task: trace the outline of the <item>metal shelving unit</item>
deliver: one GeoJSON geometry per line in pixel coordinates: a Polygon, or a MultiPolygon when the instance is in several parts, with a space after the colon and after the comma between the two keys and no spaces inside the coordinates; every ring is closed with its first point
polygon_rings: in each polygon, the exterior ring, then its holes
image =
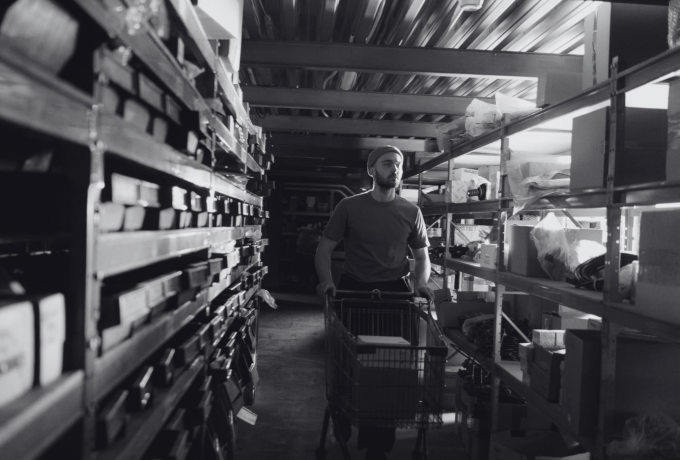
{"type": "MultiPolygon", "coordinates": [[[[495,376],[493,400],[497,401],[499,381],[503,382],[539,409],[562,430],[579,440],[580,444],[597,458],[603,458],[606,446],[613,436],[612,423],[614,400],[616,337],[621,327],[627,327],[660,337],[676,340],[680,326],[645,314],[644,305],[632,305],[619,298],[617,267],[622,243],[618,237],[622,210],[629,207],[677,202],[680,195],[680,184],[676,182],[663,182],[620,187],[614,187],[611,179],[606,188],[557,194],[540,199],[525,210],[536,211],[603,208],[608,222],[607,250],[604,293],[575,288],[564,282],[558,282],[548,279],[523,277],[506,271],[503,265],[503,244],[499,244],[497,256],[499,267],[495,270],[482,267],[475,263],[452,259],[435,259],[431,263],[453,270],[469,274],[495,283],[496,300],[495,304],[494,357],[481,360],[481,364],[495,376]],[[523,383],[518,363],[500,361],[500,339],[501,307],[506,290],[519,291],[568,306],[603,318],[602,335],[603,340],[598,434],[595,438],[574,436],[569,423],[563,415],[558,404],[549,403],[523,383]]],[[[596,108],[609,106],[611,120],[609,176],[613,177],[615,155],[623,149],[623,131],[616,128],[616,119],[623,116],[626,92],[650,83],[673,77],[680,68],[680,48],[676,48],[618,74],[615,60],[612,69],[612,78],[567,100],[510,123],[505,123],[496,130],[453,147],[450,151],[413,168],[404,174],[404,178],[413,177],[444,163],[501,140],[501,151],[512,145],[510,136],[539,127],[543,124],[561,117],[573,117],[596,108]]],[[[510,197],[494,200],[422,207],[423,214],[433,216],[445,215],[448,223],[453,215],[483,218],[495,216],[498,243],[504,240],[504,225],[512,205],[510,197]]],[[[476,349],[459,332],[447,330],[446,335],[460,350],[473,357],[476,349]]],[[[491,418],[496,421],[496,403],[491,418]]],[[[444,239],[448,253],[448,235],[444,239]]]]}
{"type": "MultiPolygon", "coordinates": [[[[195,380],[206,373],[209,357],[200,357],[179,374],[172,388],[157,388],[152,408],[133,414],[125,436],[106,449],[97,446],[97,419],[100,406],[112,392],[128,384],[135,373],[170,342],[221,293],[241,280],[253,266],[263,266],[258,257],[238,264],[222,280],[200,290],[194,298],[136,328],[128,339],[100,355],[99,321],[103,283],[110,278],[169,260],[187,261],[186,254],[206,262],[212,253],[246,238],[261,239],[262,214],[243,211],[243,225],[231,227],[208,227],[174,230],[101,233],[99,227],[102,199],[101,192],[112,170],[139,171],[141,176],[164,187],[178,186],[196,192],[203,199],[219,196],[261,209],[264,198],[246,190],[244,182],[234,180],[161,141],[106,109],[96,90],[93,95],[41,67],[10,46],[0,48],[0,124],[15,129],[18,137],[35,135],[44,144],[54,143],[59,171],[69,183],[72,201],[63,205],[71,218],[68,231],[0,236],[0,244],[57,241],[69,251],[67,286],[67,351],[74,353],[65,360],[65,371],[54,383],[34,389],[0,408],[0,458],[34,460],[67,440],[73,449],[72,458],[126,459],[141,458],[195,380]]],[[[216,81],[215,94],[202,94],[165,43],[147,23],[131,34],[126,23],[127,4],[120,0],[77,0],[72,7],[81,23],[79,40],[88,40],[87,31],[98,30],[99,45],[109,39],[128,48],[135,59],[134,72],[143,73],[161,86],[162,96],[178,100],[183,110],[199,121],[203,147],[211,150],[216,143],[242,167],[241,173],[261,178],[266,172],[255,159],[251,147],[264,151],[265,140],[261,130],[253,125],[235,88],[203,29],[190,0],[168,0],[172,25],[183,28],[188,52],[204,62],[216,81]],[[219,90],[227,108],[260,147],[241,145],[205,101],[215,97],[219,90]]],[[[242,290],[244,302],[249,302],[259,292],[262,270],[251,288],[242,290]]],[[[104,84],[92,68],[94,86],[104,84]]],[[[167,116],[154,105],[153,116],[167,116]]],[[[182,130],[196,130],[195,126],[181,126],[182,130]]]]}

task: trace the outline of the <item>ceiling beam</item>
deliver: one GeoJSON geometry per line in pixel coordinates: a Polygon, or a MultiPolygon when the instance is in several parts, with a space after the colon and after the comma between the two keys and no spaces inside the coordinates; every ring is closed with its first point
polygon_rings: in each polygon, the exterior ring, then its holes
{"type": "Polygon", "coordinates": [[[305,132],[384,136],[393,136],[427,138],[436,138],[436,124],[421,122],[387,121],[380,121],[368,119],[312,117],[272,116],[261,118],[251,113],[251,121],[266,131],[305,132]]]}
{"type": "Polygon", "coordinates": [[[299,146],[311,148],[328,149],[361,149],[372,150],[378,147],[386,145],[391,145],[396,147],[405,152],[438,152],[437,143],[433,140],[411,139],[378,138],[372,137],[356,137],[334,136],[302,135],[278,134],[268,138],[268,147],[285,146],[299,146]]]}
{"type": "Polygon", "coordinates": [[[540,78],[546,71],[565,72],[582,72],[582,56],[529,53],[524,53],[436,48],[384,46],[352,44],[259,40],[243,40],[242,44],[241,65],[257,67],[291,67],[315,70],[333,70],[399,74],[412,74],[442,76],[489,77],[504,78],[540,78]]]}
{"type": "MultiPolygon", "coordinates": [[[[324,109],[350,111],[408,113],[450,115],[463,116],[473,97],[401,94],[377,92],[301,89],[255,86],[244,86],[243,91],[243,100],[253,107],[265,107],[311,109],[324,109]]],[[[480,98],[485,102],[494,103],[494,99],[480,98]]]]}

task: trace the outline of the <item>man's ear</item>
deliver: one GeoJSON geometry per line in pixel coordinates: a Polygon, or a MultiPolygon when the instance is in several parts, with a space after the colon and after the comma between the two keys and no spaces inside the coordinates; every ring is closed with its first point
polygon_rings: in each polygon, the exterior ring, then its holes
{"type": "Polygon", "coordinates": [[[370,167],[369,166],[368,171],[369,176],[374,177],[375,169],[375,167],[370,167]]]}

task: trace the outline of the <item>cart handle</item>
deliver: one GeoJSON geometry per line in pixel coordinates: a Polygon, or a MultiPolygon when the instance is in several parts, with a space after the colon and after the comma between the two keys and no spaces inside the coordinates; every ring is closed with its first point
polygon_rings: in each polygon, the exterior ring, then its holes
{"type": "Polygon", "coordinates": [[[336,294],[353,295],[357,295],[363,298],[369,295],[371,300],[383,300],[381,296],[383,295],[387,295],[400,298],[407,299],[414,297],[414,292],[394,292],[382,291],[375,289],[371,291],[342,290],[336,290],[336,294]]]}

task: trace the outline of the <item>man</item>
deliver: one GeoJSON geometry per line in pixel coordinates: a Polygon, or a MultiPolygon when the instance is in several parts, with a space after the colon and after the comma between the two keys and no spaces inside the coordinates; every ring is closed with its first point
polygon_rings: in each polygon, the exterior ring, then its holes
{"type": "MultiPolygon", "coordinates": [[[[429,243],[423,218],[419,208],[396,194],[396,188],[400,182],[402,174],[403,155],[398,148],[391,146],[382,146],[369,153],[367,165],[369,175],[373,177],[374,183],[371,191],[343,199],[336,208],[325,230],[316,252],[315,263],[320,282],[316,292],[323,297],[326,293],[337,294],[331,275],[331,253],[343,238],[346,257],[344,269],[337,289],[368,291],[378,289],[383,292],[411,292],[409,279],[408,246],[412,250],[415,261],[415,291],[418,296],[433,299],[433,292],[426,286],[431,272],[427,249],[429,243]]],[[[367,447],[366,459],[384,459],[394,444],[394,429],[361,427],[359,431],[359,449],[367,447]]],[[[336,428],[344,438],[349,439],[351,428],[348,421],[342,420],[336,428]]]]}

